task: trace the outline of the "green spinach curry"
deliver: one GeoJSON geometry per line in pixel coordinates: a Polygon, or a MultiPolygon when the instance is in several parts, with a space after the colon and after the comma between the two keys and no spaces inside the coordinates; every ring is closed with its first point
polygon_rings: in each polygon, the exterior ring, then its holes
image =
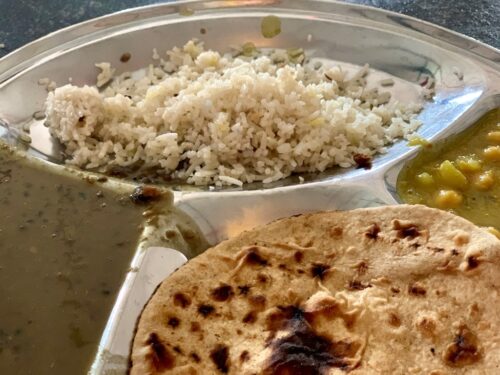
{"type": "MultiPolygon", "coordinates": [[[[0,374],[57,374],[86,374],[94,357],[104,327],[139,241],[145,219],[142,211],[151,209],[151,204],[136,204],[128,192],[116,192],[98,179],[78,172],[56,172],[39,161],[31,160],[0,143],[0,374]]],[[[172,247],[185,252],[198,252],[207,246],[187,218],[166,203],[163,212],[170,226],[168,238],[158,238],[153,245],[172,247]],[[189,241],[185,241],[185,233],[190,234],[189,241]]]]}

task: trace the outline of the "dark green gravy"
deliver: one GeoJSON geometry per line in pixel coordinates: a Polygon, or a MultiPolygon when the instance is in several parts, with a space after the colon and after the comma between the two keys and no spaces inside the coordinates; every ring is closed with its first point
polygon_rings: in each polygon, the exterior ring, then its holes
{"type": "Polygon", "coordinates": [[[99,184],[91,184],[77,177],[55,173],[13,153],[0,144],[0,375],[17,374],[85,374],[88,370],[107,319],[139,239],[143,208],[133,205],[126,194],[118,194],[99,184]]]}

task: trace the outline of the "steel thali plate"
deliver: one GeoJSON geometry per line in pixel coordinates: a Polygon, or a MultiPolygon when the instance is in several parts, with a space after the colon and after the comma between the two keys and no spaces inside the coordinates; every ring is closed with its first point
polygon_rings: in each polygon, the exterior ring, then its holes
{"type": "MultiPolygon", "coordinates": [[[[370,81],[387,76],[395,77],[396,83],[392,89],[393,97],[403,100],[413,100],[419,97],[419,81],[425,74],[436,80],[436,94],[433,100],[425,102],[419,117],[424,123],[418,132],[424,138],[433,141],[445,138],[466,128],[487,111],[500,105],[500,52],[494,48],[440,27],[402,15],[367,7],[323,0],[243,0],[237,1],[199,0],[178,2],[132,9],[82,23],[52,34],[28,45],[0,60],[0,118],[5,127],[0,127],[0,136],[18,144],[16,127],[30,125],[32,141],[28,151],[36,157],[55,163],[61,163],[58,146],[41,122],[33,119],[33,113],[41,110],[47,94],[36,82],[46,76],[61,86],[71,80],[75,85],[93,84],[97,73],[94,63],[109,60],[119,73],[142,68],[151,63],[152,49],[165,50],[182,44],[194,37],[203,40],[207,48],[228,52],[229,46],[251,41],[261,48],[283,48],[302,47],[311,58],[338,62],[347,67],[371,64],[370,81]],[[261,19],[271,13],[281,18],[282,33],[273,39],[263,39],[260,30],[261,19]],[[133,57],[127,64],[121,64],[119,58],[126,51],[133,57]],[[188,7],[193,12],[188,16],[182,16],[188,7]],[[463,80],[457,77],[456,71],[462,72],[463,80]]],[[[394,184],[402,165],[416,154],[416,149],[408,147],[405,141],[399,141],[374,159],[372,170],[336,169],[317,174],[304,175],[302,184],[296,175],[269,185],[251,184],[238,188],[226,188],[213,191],[173,184],[175,205],[192,217],[211,245],[246,229],[278,218],[311,211],[356,208],[399,203],[394,184]]],[[[107,326],[93,369],[94,373],[120,373],[125,371],[135,322],[140,309],[130,309],[127,301],[134,300],[146,302],[152,286],[182,263],[182,257],[162,255],[162,251],[139,248],[133,262],[137,275],[129,273],[107,326]],[[164,270],[152,269],[157,263],[147,259],[158,256],[165,262],[164,270]],[[154,275],[146,282],[145,274],[154,275]],[[150,289],[143,288],[149,281],[150,289]]]]}

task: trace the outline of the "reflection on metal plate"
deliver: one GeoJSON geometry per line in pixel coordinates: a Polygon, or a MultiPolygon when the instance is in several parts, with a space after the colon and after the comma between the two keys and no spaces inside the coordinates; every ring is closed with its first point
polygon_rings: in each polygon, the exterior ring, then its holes
{"type": "MultiPolygon", "coordinates": [[[[0,117],[13,127],[31,123],[32,153],[52,161],[61,161],[60,148],[40,122],[33,119],[33,114],[41,110],[47,94],[45,88],[37,84],[40,78],[46,78],[60,85],[68,83],[69,76],[74,85],[94,84],[97,75],[96,62],[109,61],[117,70],[117,74],[142,68],[153,62],[152,49],[165,50],[184,44],[189,38],[197,37],[203,40],[207,47],[221,51],[228,51],[228,46],[251,41],[260,47],[281,48],[302,47],[311,58],[352,67],[369,63],[373,71],[369,78],[374,82],[386,75],[395,76],[397,84],[389,90],[402,101],[414,99],[423,77],[429,76],[435,79],[437,95],[434,100],[426,103],[419,117],[425,123],[418,132],[431,141],[445,136],[468,124],[464,120],[470,112],[483,107],[485,100],[499,92],[500,78],[498,71],[499,55],[497,50],[454,33],[404,16],[361,6],[316,0],[307,1],[307,7],[302,0],[278,1],[237,1],[197,0],[188,3],[194,14],[182,17],[178,11],[187,5],[183,2],[141,8],[85,22],[35,42],[0,60],[0,117]],[[260,19],[271,12],[279,16],[282,23],[282,33],[271,40],[261,36],[260,19]],[[126,51],[133,57],[126,63],[120,62],[120,57],[126,51]],[[207,32],[203,36],[199,32],[201,27],[207,32]]],[[[374,160],[374,168],[384,167],[389,163],[408,157],[412,151],[401,140],[374,160]]],[[[362,175],[364,171],[339,168],[305,176],[307,182],[325,181],[362,175]]],[[[296,184],[296,179],[292,177],[272,184],[249,184],[241,188],[224,188],[225,191],[270,189],[296,184]]],[[[186,190],[186,186],[176,184],[175,189],[186,190]]]]}
{"type": "Polygon", "coordinates": [[[332,210],[345,210],[357,208],[370,207],[393,203],[393,198],[387,192],[381,178],[376,173],[370,173],[371,179],[334,184],[316,184],[299,186],[292,188],[285,188],[253,192],[182,194],[176,196],[176,206],[188,214],[199,226],[209,243],[214,244],[257,226],[265,224],[277,219],[308,212],[332,210]]]}

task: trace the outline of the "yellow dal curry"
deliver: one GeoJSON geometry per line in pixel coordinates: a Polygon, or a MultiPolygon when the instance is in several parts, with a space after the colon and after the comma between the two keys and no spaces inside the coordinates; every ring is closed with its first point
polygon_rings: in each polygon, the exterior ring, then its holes
{"type": "Polygon", "coordinates": [[[418,156],[409,162],[403,169],[399,176],[397,184],[397,191],[402,200],[408,203],[418,203],[451,211],[481,226],[489,227],[492,232],[500,237],[500,107],[489,112],[478,121],[474,126],[462,133],[438,144],[431,145],[425,142],[413,142],[421,145],[422,149],[418,156]]]}

